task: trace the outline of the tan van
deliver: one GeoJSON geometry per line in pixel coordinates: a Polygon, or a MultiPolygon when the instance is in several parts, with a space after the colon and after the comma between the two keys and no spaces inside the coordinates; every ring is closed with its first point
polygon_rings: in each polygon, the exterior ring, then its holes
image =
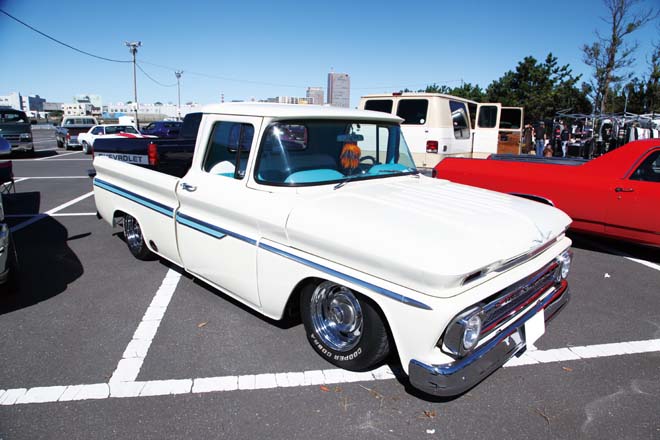
{"type": "Polygon", "coordinates": [[[445,156],[483,157],[495,153],[520,153],[520,144],[523,125],[523,107],[503,107],[498,103],[481,103],[454,96],[435,93],[393,93],[368,95],[361,97],[359,108],[395,114],[403,119],[402,130],[417,166],[422,167],[433,167],[445,156]]]}

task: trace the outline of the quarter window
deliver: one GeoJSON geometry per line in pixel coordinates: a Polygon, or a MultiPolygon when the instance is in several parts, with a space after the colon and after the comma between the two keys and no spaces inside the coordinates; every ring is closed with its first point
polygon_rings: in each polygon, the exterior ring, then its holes
{"type": "Polygon", "coordinates": [[[385,99],[383,100],[370,100],[366,101],[365,106],[365,110],[380,111],[378,112],[390,113],[392,112],[393,102],[391,99],[385,99]]]}
{"type": "Polygon", "coordinates": [[[468,115],[467,108],[465,103],[450,100],[449,102],[455,139],[470,139],[470,131],[468,123],[468,115]]]}
{"type": "Polygon", "coordinates": [[[397,115],[405,120],[401,124],[408,125],[421,125],[425,124],[427,120],[428,104],[428,100],[424,99],[401,99],[398,104],[397,115]]]}
{"type": "Polygon", "coordinates": [[[250,124],[231,122],[219,122],[214,125],[210,141],[207,150],[207,154],[203,166],[203,170],[210,173],[232,178],[241,179],[244,177],[248,158],[254,134],[254,127],[250,124]]]}

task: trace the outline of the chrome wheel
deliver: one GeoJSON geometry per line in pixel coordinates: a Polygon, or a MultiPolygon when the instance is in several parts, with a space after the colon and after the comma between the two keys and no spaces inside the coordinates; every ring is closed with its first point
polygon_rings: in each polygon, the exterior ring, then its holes
{"type": "Polygon", "coordinates": [[[315,332],[327,346],[339,352],[345,352],[354,348],[360,341],[363,329],[363,316],[361,307],[358,300],[350,289],[330,281],[325,281],[317,286],[311,296],[310,303],[311,321],[315,332]]]}
{"type": "Polygon", "coordinates": [[[141,231],[140,226],[136,219],[131,216],[126,216],[124,220],[124,232],[129,248],[133,249],[137,249],[142,246],[143,240],[141,231]]]}

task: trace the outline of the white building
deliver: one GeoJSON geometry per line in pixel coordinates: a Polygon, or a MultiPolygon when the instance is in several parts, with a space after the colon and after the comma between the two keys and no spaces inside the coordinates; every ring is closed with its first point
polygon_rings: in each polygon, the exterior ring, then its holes
{"type": "Polygon", "coordinates": [[[83,116],[92,115],[93,107],[91,103],[66,103],[62,105],[62,111],[65,116],[83,116]]]}
{"type": "Polygon", "coordinates": [[[346,108],[350,107],[350,75],[343,73],[338,73],[330,72],[328,75],[328,96],[327,103],[333,106],[346,108]]]}
{"type": "Polygon", "coordinates": [[[308,87],[306,93],[307,102],[310,104],[323,105],[324,103],[324,89],[321,87],[308,87]]]}
{"type": "MultiPolygon", "coordinates": [[[[178,108],[176,104],[147,104],[139,103],[138,116],[143,115],[148,115],[157,118],[176,118],[179,113],[178,108]]],[[[103,117],[113,118],[119,115],[135,114],[135,105],[121,102],[116,103],[111,103],[103,106],[103,117]]],[[[181,118],[189,113],[201,111],[203,105],[196,103],[188,103],[181,106],[181,118]]]]}
{"type": "Polygon", "coordinates": [[[0,106],[5,106],[13,108],[19,110],[23,110],[23,103],[22,96],[17,92],[13,92],[8,95],[0,96],[0,106]]]}
{"type": "Polygon", "coordinates": [[[78,94],[73,97],[73,103],[88,103],[93,104],[91,105],[100,109],[102,106],[102,98],[100,95],[86,94],[78,94]]]}

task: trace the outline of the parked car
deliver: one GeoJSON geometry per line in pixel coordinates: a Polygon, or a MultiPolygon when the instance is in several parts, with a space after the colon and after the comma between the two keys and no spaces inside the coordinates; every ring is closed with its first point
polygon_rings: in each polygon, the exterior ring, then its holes
{"type": "Polygon", "coordinates": [[[34,154],[34,148],[31,123],[25,112],[7,107],[0,107],[0,137],[5,139],[9,143],[11,148],[10,152],[24,152],[30,154],[34,154]]]}
{"type": "Polygon", "coordinates": [[[443,160],[434,168],[434,174],[437,178],[516,195],[557,207],[567,213],[573,220],[571,228],[577,231],[597,234],[653,246],[660,246],[660,139],[651,139],[632,142],[591,161],[556,158],[545,159],[532,156],[493,156],[488,160],[451,158],[443,160]]]}
{"type": "Polygon", "coordinates": [[[453,395],[465,392],[545,333],[545,323],[568,302],[569,239],[563,234],[571,220],[558,209],[527,200],[420,176],[401,131],[400,118],[385,113],[315,106],[237,103],[205,107],[190,170],[181,178],[106,157],[95,156],[94,194],[98,215],[111,225],[122,224],[129,251],[139,260],[158,254],[235,299],[273,319],[280,319],[298,305],[308,340],[315,351],[333,365],[352,370],[367,370],[384,361],[389,353],[396,353],[413,386],[435,395],[453,395]]]}
{"type": "Polygon", "coordinates": [[[56,140],[58,148],[64,148],[68,150],[73,148],[82,147],[78,139],[78,135],[87,131],[94,126],[98,124],[96,118],[89,116],[64,116],[59,127],[56,127],[56,140]]]}
{"type": "Polygon", "coordinates": [[[115,138],[119,137],[132,138],[141,138],[145,137],[132,125],[107,124],[94,126],[84,133],[80,133],[78,136],[78,141],[82,146],[82,151],[86,154],[90,154],[94,145],[95,140],[99,138],[115,138]]]}
{"type": "Polygon", "coordinates": [[[140,130],[142,134],[155,136],[159,138],[177,138],[181,129],[182,122],[178,121],[157,121],[149,123],[146,127],[144,127],[140,130]]]}

